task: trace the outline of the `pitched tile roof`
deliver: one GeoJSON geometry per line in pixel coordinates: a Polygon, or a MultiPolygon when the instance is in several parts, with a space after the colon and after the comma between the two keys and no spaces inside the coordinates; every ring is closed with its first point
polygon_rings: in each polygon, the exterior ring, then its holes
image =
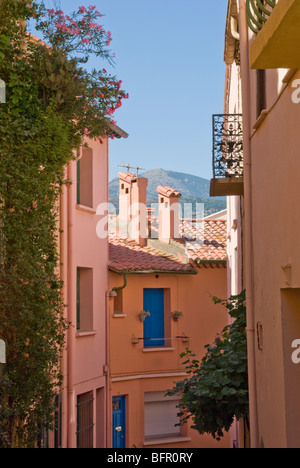
{"type": "MultiPolygon", "coordinates": [[[[136,242],[125,238],[115,232],[111,235],[110,240],[109,266],[111,270],[119,272],[161,272],[188,273],[195,273],[195,270],[198,266],[219,264],[226,261],[227,255],[226,243],[227,235],[227,231],[226,220],[203,220],[196,222],[185,220],[181,221],[180,231],[182,238],[177,241],[172,241],[172,250],[165,249],[159,241],[151,240],[148,246],[144,247],[139,246],[136,242]]],[[[157,220],[152,217],[151,230],[151,237],[158,237],[158,231],[157,220]]]]}
{"type": "Polygon", "coordinates": [[[191,260],[203,262],[208,261],[224,261],[227,257],[227,224],[226,220],[204,220],[197,223],[183,222],[181,227],[182,231],[181,232],[191,260]]]}
{"type": "Polygon", "coordinates": [[[191,274],[195,273],[195,270],[191,264],[186,262],[184,258],[180,260],[173,255],[169,255],[159,250],[152,247],[141,247],[134,241],[123,238],[110,238],[109,253],[109,268],[114,271],[121,272],[159,272],[163,273],[168,272],[172,272],[180,274],[191,274]]]}

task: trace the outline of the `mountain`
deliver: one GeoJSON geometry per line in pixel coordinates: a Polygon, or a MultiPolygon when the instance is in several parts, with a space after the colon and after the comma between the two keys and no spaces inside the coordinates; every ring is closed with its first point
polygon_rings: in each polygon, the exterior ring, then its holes
{"type": "MultiPolygon", "coordinates": [[[[147,191],[149,199],[156,199],[158,195],[156,190],[158,185],[167,186],[174,188],[182,194],[182,197],[190,197],[209,198],[209,193],[210,181],[206,179],[188,174],[171,171],[160,169],[154,169],[141,174],[141,176],[148,178],[148,187],[147,191]]],[[[118,197],[119,185],[118,177],[110,182],[110,196],[114,197],[118,197]]]]}
{"type": "MultiPolygon", "coordinates": [[[[210,198],[209,194],[210,188],[210,181],[200,177],[189,174],[176,172],[171,170],[157,169],[153,169],[140,175],[148,179],[148,187],[147,192],[148,204],[158,201],[157,186],[159,185],[171,187],[179,191],[182,195],[180,199],[180,203],[204,203],[205,215],[213,214],[226,208],[226,198],[222,197],[210,198]]],[[[115,178],[110,182],[109,186],[110,202],[116,206],[118,205],[119,185],[119,179],[115,178]]]]}

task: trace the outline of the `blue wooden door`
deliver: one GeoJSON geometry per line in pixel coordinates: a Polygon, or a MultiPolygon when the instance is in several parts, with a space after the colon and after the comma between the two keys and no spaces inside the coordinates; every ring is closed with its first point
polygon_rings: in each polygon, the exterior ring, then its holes
{"type": "Polygon", "coordinates": [[[165,345],[165,341],[164,338],[165,334],[164,305],[164,289],[158,288],[152,289],[144,289],[144,309],[146,312],[150,311],[150,316],[146,317],[144,324],[144,347],[160,347],[165,345]]]}
{"type": "Polygon", "coordinates": [[[125,396],[117,396],[113,398],[113,428],[112,426],[113,433],[112,438],[113,444],[113,448],[126,448],[126,431],[125,422],[126,420],[125,396]]]}

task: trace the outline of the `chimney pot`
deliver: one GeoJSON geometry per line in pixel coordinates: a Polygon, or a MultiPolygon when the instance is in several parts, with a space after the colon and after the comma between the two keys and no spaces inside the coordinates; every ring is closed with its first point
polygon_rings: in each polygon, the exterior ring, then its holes
{"type": "Polygon", "coordinates": [[[167,186],[166,187],[158,186],[157,189],[159,196],[160,203],[159,204],[159,238],[161,241],[169,243],[171,239],[177,239],[180,237],[179,230],[179,226],[180,218],[179,213],[180,209],[179,204],[179,199],[181,196],[180,192],[167,186]]]}
{"type": "Polygon", "coordinates": [[[148,179],[134,175],[130,173],[119,172],[120,187],[119,196],[119,229],[124,236],[136,241],[139,245],[144,246],[146,245],[147,233],[147,209],[146,205],[147,201],[147,191],[148,179]]]}

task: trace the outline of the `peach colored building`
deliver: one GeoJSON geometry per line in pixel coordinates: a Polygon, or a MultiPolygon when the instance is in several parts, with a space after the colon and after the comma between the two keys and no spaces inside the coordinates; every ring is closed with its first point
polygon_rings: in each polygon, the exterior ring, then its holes
{"type": "MultiPolygon", "coordinates": [[[[226,171],[221,175],[215,174],[212,183],[212,193],[230,196],[228,203],[229,228],[231,237],[229,248],[232,264],[229,286],[230,291],[246,288],[247,300],[247,330],[250,406],[250,447],[255,448],[300,448],[300,404],[297,396],[300,383],[299,353],[300,335],[300,260],[297,243],[300,233],[300,220],[298,207],[300,174],[299,155],[300,94],[299,51],[300,44],[299,23],[300,5],[298,0],[282,0],[263,2],[255,0],[229,0],[226,26],[225,45],[226,77],[225,82],[225,114],[242,114],[242,137],[237,131],[227,149],[223,146],[222,164],[226,171]],[[233,163],[239,169],[232,173],[233,163]]],[[[237,124],[233,124],[233,131],[237,130],[237,124]]],[[[241,447],[244,439],[240,437],[241,447]]]]}
{"type": "Polygon", "coordinates": [[[114,448],[188,448],[229,447],[229,435],[219,443],[208,436],[201,436],[187,425],[178,428],[178,397],[173,398],[165,397],[167,390],[171,389],[176,381],[183,380],[187,375],[179,355],[188,347],[194,351],[199,359],[205,355],[204,345],[214,341],[227,323],[226,310],[213,304],[211,296],[226,297],[226,219],[206,220],[201,224],[180,220],[178,204],[179,192],[168,187],[158,187],[158,211],[148,218],[146,206],[135,207],[136,202],[146,202],[147,179],[127,173],[120,173],[120,223],[113,227],[110,240],[109,269],[110,306],[109,311],[109,331],[110,343],[109,369],[111,404],[109,425],[110,446],[114,448]],[[143,311],[151,315],[140,315],[143,311]],[[176,317],[175,311],[182,313],[176,317]]]}
{"type": "MultiPolygon", "coordinates": [[[[62,231],[60,236],[61,268],[61,277],[64,283],[63,295],[66,306],[66,317],[70,324],[66,339],[66,348],[62,358],[62,369],[64,377],[64,383],[56,403],[56,431],[50,435],[49,446],[57,448],[102,448],[107,446],[108,368],[107,316],[108,310],[108,238],[98,238],[96,230],[99,219],[96,212],[99,204],[108,203],[108,158],[109,146],[108,139],[104,139],[102,145],[97,141],[87,139],[76,160],[70,162],[66,170],[66,177],[73,183],[64,187],[60,202],[60,213],[59,226],[62,231]]],[[[114,126],[114,135],[119,138],[128,136],[120,129],[114,126]]]]}

